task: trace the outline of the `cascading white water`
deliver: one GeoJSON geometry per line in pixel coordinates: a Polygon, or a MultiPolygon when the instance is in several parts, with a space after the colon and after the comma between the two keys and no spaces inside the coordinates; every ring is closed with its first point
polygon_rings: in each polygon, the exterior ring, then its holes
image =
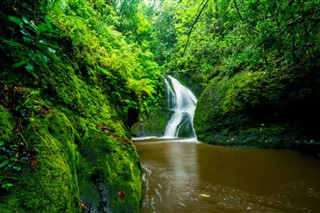
{"type": "Polygon", "coordinates": [[[168,79],[170,79],[173,90],[172,90],[169,82],[165,78],[166,87],[167,85],[167,90],[168,106],[172,108],[173,114],[167,125],[165,130],[164,137],[179,137],[179,130],[184,126],[189,129],[190,132],[187,137],[196,138],[196,134],[193,125],[194,112],[196,107],[197,99],[191,91],[187,88],[185,86],[181,85],[179,81],[172,77],[168,75],[168,79]]]}

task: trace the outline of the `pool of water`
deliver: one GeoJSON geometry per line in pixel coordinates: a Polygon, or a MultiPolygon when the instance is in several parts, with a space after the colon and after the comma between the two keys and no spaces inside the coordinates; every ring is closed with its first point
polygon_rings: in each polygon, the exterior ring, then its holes
{"type": "Polygon", "coordinates": [[[134,141],[142,164],[143,192],[142,212],[170,213],[189,212],[297,212],[320,212],[320,160],[292,150],[280,150],[266,149],[222,147],[204,144],[190,140],[152,138],[146,139],[141,138],[134,141]]]}

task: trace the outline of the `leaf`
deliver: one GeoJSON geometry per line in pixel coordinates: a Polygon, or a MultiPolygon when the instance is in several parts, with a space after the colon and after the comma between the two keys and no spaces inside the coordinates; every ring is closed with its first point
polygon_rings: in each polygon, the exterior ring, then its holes
{"type": "Polygon", "coordinates": [[[40,33],[47,32],[49,30],[47,24],[42,23],[42,24],[39,25],[38,30],[40,33]]]}
{"type": "Polygon", "coordinates": [[[30,27],[26,27],[34,31],[35,32],[37,32],[38,28],[37,27],[34,23],[34,22],[29,20],[29,19],[24,16],[22,17],[22,21],[28,25],[30,27]]]}
{"type": "Polygon", "coordinates": [[[0,168],[1,168],[9,164],[9,160],[5,160],[1,163],[0,164],[0,168]]]}
{"type": "Polygon", "coordinates": [[[33,39],[27,36],[23,36],[23,38],[22,39],[26,42],[33,42],[33,39]]]}
{"type": "Polygon", "coordinates": [[[25,64],[28,63],[29,60],[25,60],[21,61],[12,65],[14,66],[12,67],[16,68],[20,67],[25,64]]]}
{"type": "Polygon", "coordinates": [[[3,146],[4,145],[4,141],[0,141],[0,146],[3,146]]]}
{"type": "Polygon", "coordinates": [[[56,50],[50,47],[48,47],[48,50],[52,53],[56,53],[56,50]]]}
{"type": "Polygon", "coordinates": [[[23,47],[25,46],[21,44],[21,43],[13,41],[5,40],[3,41],[13,47],[23,47]]]}
{"type": "Polygon", "coordinates": [[[34,69],[34,65],[32,63],[28,63],[26,66],[27,71],[32,72],[34,69]]]}
{"type": "Polygon", "coordinates": [[[13,184],[11,183],[6,183],[2,185],[2,189],[3,188],[7,189],[13,186],[13,184]]]}
{"type": "Polygon", "coordinates": [[[17,24],[22,28],[23,27],[23,23],[21,19],[17,17],[13,16],[8,16],[8,19],[12,22],[17,24]]]}
{"type": "Polygon", "coordinates": [[[19,158],[14,157],[10,158],[10,161],[13,162],[18,162],[20,160],[18,159],[19,158]]]}
{"type": "Polygon", "coordinates": [[[54,30],[50,21],[46,19],[46,24],[48,31],[52,33],[53,32],[55,32],[55,30],[54,30]]]}
{"type": "Polygon", "coordinates": [[[21,170],[21,166],[17,165],[19,166],[14,166],[13,169],[17,171],[20,171],[21,170]]]}
{"type": "Polygon", "coordinates": [[[23,15],[22,20],[23,22],[29,25],[33,25],[32,24],[29,20],[30,19],[28,19],[24,16],[23,15]]]}
{"type": "Polygon", "coordinates": [[[199,196],[206,198],[212,197],[208,194],[199,194],[199,196]]]}
{"type": "MultiPolygon", "coordinates": [[[[31,104],[26,107],[29,109],[34,109],[36,107],[32,104],[31,104]]],[[[23,114],[23,116],[24,116],[24,115],[23,114]]]]}
{"type": "Polygon", "coordinates": [[[17,105],[15,108],[16,111],[20,110],[22,107],[21,105],[17,105]]]}
{"type": "Polygon", "coordinates": [[[49,62],[47,61],[49,60],[47,56],[46,56],[41,52],[37,53],[37,55],[38,59],[45,63],[49,62]]]}
{"type": "Polygon", "coordinates": [[[28,37],[29,37],[34,40],[34,36],[33,36],[25,29],[21,29],[20,32],[24,35],[28,37]]]}

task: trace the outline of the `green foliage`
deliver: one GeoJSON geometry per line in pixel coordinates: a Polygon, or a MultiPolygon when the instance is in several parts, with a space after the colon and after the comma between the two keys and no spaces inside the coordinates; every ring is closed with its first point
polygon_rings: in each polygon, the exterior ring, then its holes
{"type": "Polygon", "coordinates": [[[152,94],[156,91],[148,89],[151,93],[136,89],[134,82],[145,81],[141,79],[147,78],[150,79],[151,87],[155,87],[159,81],[159,70],[157,65],[153,61],[153,57],[149,50],[148,43],[143,40],[141,47],[134,44],[130,44],[125,32],[133,33],[133,27],[138,31],[143,30],[139,28],[135,28],[135,24],[125,29],[123,34],[117,31],[115,27],[108,23],[116,23],[119,17],[123,20],[130,21],[134,21],[129,14],[133,14],[137,13],[138,2],[122,2],[120,8],[137,8],[132,11],[126,10],[115,11],[112,5],[101,4],[101,11],[96,9],[96,5],[85,1],[73,1],[69,0],[62,8],[58,4],[51,15],[63,32],[65,32],[73,40],[72,47],[79,55],[80,59],[83,54],[86,63],[91,65],[97,76],[104,79],[109,88],[109,91],[113,93],[113,98],[119,103],[124,103],[123,109],[126,114],[132,105],[126,105],[131,98],[136,96],[138,100],[131,100],[139,104],[135,107],[144,111],[144,107],[147,102],[156,103],[158,99],[152,94]]]}
{"type": "MultiPolygon", "coordinates": [[[[123,6],[130,5],[126,10],[118,11],[118,4],[113,1],[96,1],[69,0],[65,1],[47,1],[13,2],[1,1],[0,44],[1,57],[0,87],[14,88],[1,94],[0,103],[9,109],[18,128],[14,133],[8,126],[4,126],[4,136],[11,139],[13,145],[19,145],[23,159],[21,168],[14,176],[16,181],[6,182],[1,179],[2,186],[9,189],[7,194],[1,194],[0,211],[74,212],[80,211],[80,200],[94,211],[103,206],[116,212],[131,211],[139,212],[141,196],[141,182],[139,161],[135,148],[129,138],[129,119],[132,109],[145,114],[152,110],[162,96],[157,94],[162,86],[159,67],[154,61],[147,38],[149,27],[149,21],[145,19],[145,14],[139,1],[122,2],[123,6]],[[27,150],[36,153],[30,157],[27,150]],[[125,197],[119,197],[119,192],[125,193],[125,197]],[[15,92],[22,95],[16,97],[15,92]],[[25,196],[26,193],[33,196],[25,196]]],[[[13,165],[13,158],[6,157],[0,159],[0,164],[3,169],[13,165]]],[[[10,141],[1,139],[0,147],[9,147],[10,141]]],[[[12,148],[10,151],[13,156],[18,152],[12,148]]]]}
{"type": "Polygon", "coordinates": [[[315,133],[317,126],[311,122],[309,111],[303,109],[299,109],[303,111],[294,111],[294,117],[290,110],[295,109],[294,102],[289,107],[283,97],[287,96],[288,92],[286,87],[279,83],[279,73],[261,72],[245,72],[237,74],[231,78],[214,78],[202,94],[198,102],[195,114],[194,124],[197,134],[199,140],[209,143],[224,145],[236,145],[266,147],[281,148],[296,147],[297,143],[306,140],[310,140],[318,137],[315,133]],[[303,120],[299,116],[307,117],[307,122],[303,120]]]}
{"type": "Polygon", "coordinates": [[[3,189],[8,189],[14,185],[14,180],[13,173],[15,173],[21,169],[21,166],[19,165],[17,157],[15,156],[18,147],[12,143],[11,144],[14,126],[13,118],[8,110],[1,105],[0,106],[0,121],[1,125],[0,130],[0,182],[0,190],[3,194],[3,189]]]}
{"type": "Polygon", "coordinates": [[[22,136],[24,140],[28,142],[27,147],[20,155],[21,160],[25,158],[25,165],[22,167],[19,175],[15,174],[15,185],[8,195],[2,195],[1,199],[0,208],[1,212],[28,212],[32,211],[39,212],[59,212],[63,211],[76,212],[80,212],[79,200],[75,162],[75,147],[73,143],[73,129],[66,117],[61,113],[56,111],[48,114],[47,118],[42,120],[43,116],[36,115],[30,119],[29,125],[25,128],[22,136]],[[60,133],[53,132],[53,126],[60,133]]]}
{"type": "Polygon", "coordinates": [[[182,1],[178,3],[168,0],[162,4],[162,9],[156,17],[156,26],[165,23],[163,17],[170,13],[172,25],[168,25],[167,30],[159,30],[154,33],[156,37],[155,50],[159,50],[156,45],[171,41],[166,35],[175,35],[176,41],[162,52],[171,52],[170,62],[166,59],[165,67],[172,70],[178,70],[182,72],[188,72],[201,83],[207,84],[210,79],[219,73],[228,76],[232,76],[236,73],[246,71],[284,69],[289,70],[293,67],[299,67],[299,76],[301,72],[309,72],[315,68],[313,61],[317,61],[319,49],[319,37],[316,1],[312,0],[302,2],[254,1],[235,1],[227,0],[211,1],[182,1]],[[169,29],[174,33],[168,33],[169,29]],[[202,7],[206,8],[201,11],[202,7]]]}
{"type": "MultiPolygon", "coordinates": [[[[14,128],[13,122],[13,118],[7,109],[0,105],[0,115],[1,113],[0,121],[1,125],[0,130],[0,139],[1,141],[6,140],[10,140],[11,138],[12,133],[14,128]]],[[[2,146],[4,144],[0,145],[2,146]]],[[[3,143],[5,142],[1,142],[3,143]]]]}
{"type": "Polygon", "coordinates": [[[8,51],[11,57],[14,57],[15,63],[11,66],[14,68],[18,68],[23,66],[28,72],[34,72],[35,66],[41,63],[47,63],[49,59],[46,53],[48,52],[55,53],[59,47],[47,41],[57,36],[55,31],[49,20],[45,20],[45,22],[38,25],[35,24],[34,21],[30,21],[27,17],[23,16],[19,18],[15,16],[8,16],[8,20],[15,24],[19,26],[17,30],[21,33],[17,33],[15,40],[10,39],[10,40],[3,39],[2,42],[8,45],[10,51],[8,51]]]}
{"type": "Polygon", "coordinates": [[[163,10],[159,11],[155,11],[152,18],[153,22],[151,26],[151,45],[152,51],[155,56],[155,59],[159,65],[163,65],[165,66],[170,62],[172,55],[174,46],[177,41],[176,38],[176,33],[175,26],[176,22],[173,14],[172,14],[174,7],[173,5],[168,5],[168,8],[164,8],[163,10]]]}
{"type": "MultiPolygon", "coordinates": [[[[214,141],[212,135],[223,135],[227,137],[245,133],[245,129],[259,129],[261,123],[270,123],[270,130],[274,135],[287,134],[290,139],[295,138],[320,138],[318,133],[319,105],[314,102],[320,98],[319,89],[319,41],[319,10],[317,0],[299,1],[263,1],[215,0],[179,1],[165,0],[154,12],[152,31],[152,50],[163,70],[186,73],[203,86],[207,87],[198,103],[195,118],[195,124],[199,138],[205,141],[214,141]],[[272,131],[283,127],[287,131],[272,131]],[[271,127],[273,123],[276,127],[271,127]]],[[[266,132],[252,131],[256,134],[267,135],[266,132]]],[[[220,137],[222,141],[230,140],[220,137]]]]}
{"type": "Polygon", "coordinates": [[[134,147],[127,139],[105,126],[101,125],[96,127],[87,123],[83,123],[81,128],[79,125],[76,130],[86,134],[79,134],[81,142],[79,145],[79,150],[81,154],[79,158],[78,170],[80,193],[82,197],[88,205],[99,206],[103,206],[111,211],[122,212],[126,212],[130,211],[139,212],[139,202],[141,198],[140,189],[141,189],[140,168],[139,160],[134,147]],[[125,200],[120,199],[117,195],[119,191],[125,192],[125,200]],[[104,184],[109,187],[104,188],[103,185],[104,184]],[[102,194],[99,190],[104,191],[102,194]]]}

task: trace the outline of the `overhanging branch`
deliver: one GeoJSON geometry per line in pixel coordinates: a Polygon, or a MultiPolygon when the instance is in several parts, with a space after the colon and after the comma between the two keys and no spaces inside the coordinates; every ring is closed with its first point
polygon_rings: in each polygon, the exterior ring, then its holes
{"type": "Polygon", "coordinates": [[[188,35],[187,42],[186,42],[182,56],[183,57],[186,51],[188,44],[189,44],[190,36],[192,32],[195,25],[199,19],[203,11],[206,7],[209,1],[210,0],[206,0],[206,2],[205,2],[197,15],[197,16],[190,29],[188,33],[188,35]]]}

